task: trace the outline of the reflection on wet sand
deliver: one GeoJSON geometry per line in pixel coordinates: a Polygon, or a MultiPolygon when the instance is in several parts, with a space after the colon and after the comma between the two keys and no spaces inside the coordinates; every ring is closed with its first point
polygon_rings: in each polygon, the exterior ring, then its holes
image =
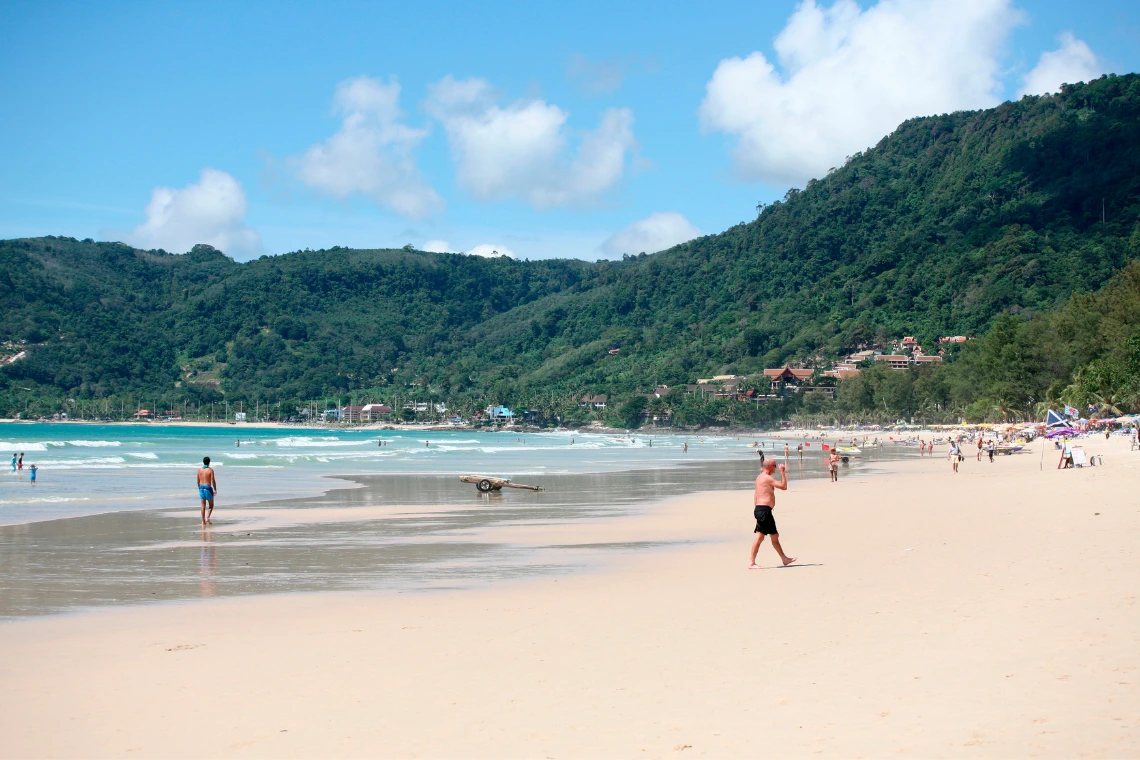
{"type": "MultiPolygon", "coordinates": [[[[749,488],[758,468],[755,456],[739,460],[610,473],[541,476],[544,492],[517,491],[483,494],[454,476],[372,475],[350,477],[362,487],[334,489],[320,497],[270,502],[257,506],[228,509],[219,502],[212,526],[201,528],[196,509],[126,512],[0,527],[0,617],[25,616],[93,606],[252,594],[360,588],[406,590],[461,587],[497,579],[570,571],[615,552],[645,550],[661,543],[599,542],[578,546],[531,538],[525,528],[625,516],[669,497],[698,491],[749,488]]],[[[788,465],[792,479],[827,476],[815,459],[788,465]]],[[[852,462],[851,472],[872,472],[872,462],[852,462]]],[[[880,458],[907,456],[903,450],[880,458]]]]}
{"type": "Polygon", "coordinates": [[[218,568],[216,552],[216,547],[213,542],[212,531],[210,525],[202,525],[201,530],[201,545],[199,563],[199,584],[200,594],[203,598],[216,596],[217,591],[216,577],[218,568]]]}

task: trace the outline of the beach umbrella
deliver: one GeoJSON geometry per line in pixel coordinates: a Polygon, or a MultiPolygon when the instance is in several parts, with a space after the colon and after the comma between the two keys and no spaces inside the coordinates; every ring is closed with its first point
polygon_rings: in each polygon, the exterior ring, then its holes
{"type": "Polygon", "coordinates": [[[1078,431],[1069,427],[1059,428],[1050,431],[1044,436],[1048,439],[1050,439],[1061,436],[1076,435],[1078,431]]]}

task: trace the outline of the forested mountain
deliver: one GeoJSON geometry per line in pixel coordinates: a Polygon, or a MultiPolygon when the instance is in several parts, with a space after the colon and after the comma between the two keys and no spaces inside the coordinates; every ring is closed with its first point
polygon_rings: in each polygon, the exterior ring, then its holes
{"type": "MultiPolygon", "coordinates": [[[[175,397],[294,400],[361,390],[421,389],[442,397],[511,402],[540,391],[632,393],[659,384],[677,385],[711,373],[749,374],[788,361],[815,366],[834,356],[908,333],[930,347],[940,334],[984,334],[1001,314],[1029,326],[1034,315],[1069,307],[1071,294],[1096,290],[1140,253],[1140,76],[1130,74],[1067,87],[1055,96],[1028,97],[990,109],[909,120],[871,149],[761,210],[755,220],[665,251],[615,262],[521,261],[404,250],[307,250],[239,264],[203,245],[184,255],[54,237],[0,242],[0,340],[29,342],[27,358],[5,367],[4,412],[27,407],[29,399],[96,398],[131,392],[175,397]]],[[[1102,357],[1091,355],[1051,365],[1052,385],[1102,357]]]]}

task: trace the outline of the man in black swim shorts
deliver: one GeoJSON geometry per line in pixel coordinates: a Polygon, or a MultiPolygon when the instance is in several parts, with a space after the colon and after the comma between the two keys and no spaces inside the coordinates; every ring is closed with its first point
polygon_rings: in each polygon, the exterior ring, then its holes
{"type": "Polygon", "coordinates": [[[762,569],[756,563],[756,555],[766,535],[771,537],[773,546],[779,555],[784,566],[794,563],[797,558],[787,556],[782,549],[773,514],[775,503],[775,490],[787,490],[786,464],[777,465],[782,478],[778,481],[771,474],[778,468],[775,460],[767,460],[763,466],[763,470],[757,478],[753,501],[756,524],[755,531],[756,537],[752,545],[749,569],[762,569]]]}

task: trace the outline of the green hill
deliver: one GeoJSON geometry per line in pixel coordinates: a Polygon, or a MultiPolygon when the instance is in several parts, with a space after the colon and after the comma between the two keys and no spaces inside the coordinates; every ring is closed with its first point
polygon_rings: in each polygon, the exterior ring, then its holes
{"type": "MultiPolygon", "coordinates": [[[[1029,324],[1034,314],[1062,309],[1072,294],[1100,289],[1140,251],[1140,76],[1128,75],[1067,87],[1056,96],[1028,97],[988,110],[912,119],[842,167],[762,209],[755,220],[662,252],[614,262],[520,261],[412,251],[307,250],[239,264],[204,246],[185,256],[55,237],[0,242],[0,340],[34,343],[25,358],[3,370],[9,386],[0,411],[26,408],[31,399],[88,398],[145,393],[169,397],[298,400],[368,388],[375,394],[430,392],[448,398],[519,403],[541,393],[607,392],[621,396],[662,384],[675,386],[710,373],[751,374],[789,360],[819,367],[831,357],[907,334],[931,348],[940,334],[983,334],[1001,314],[1029,324]]],[[[1052,384],[1073,379],[1075,354],[1050,368],[1052,384]]]]}

